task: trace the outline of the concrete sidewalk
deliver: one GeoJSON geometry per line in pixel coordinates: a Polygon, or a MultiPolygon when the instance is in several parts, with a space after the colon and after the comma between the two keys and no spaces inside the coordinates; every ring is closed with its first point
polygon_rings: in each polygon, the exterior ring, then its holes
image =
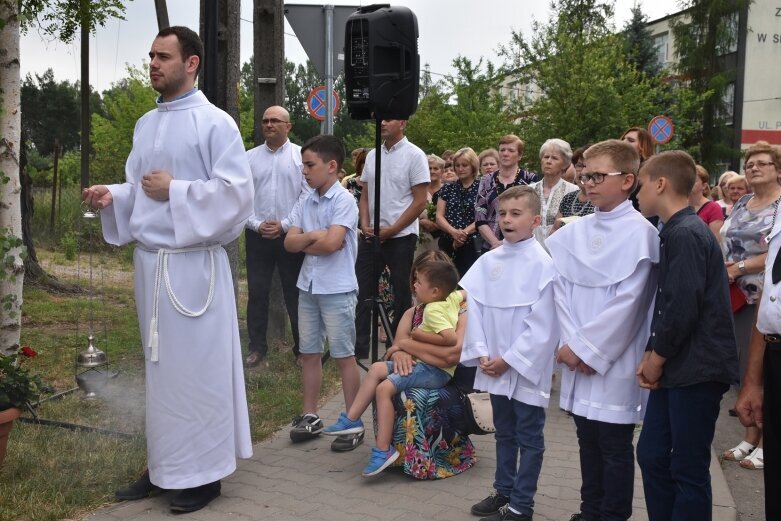
{"type": "MultiPolygon", "coordinates": [[[[331,438],[325,437],[301,444],[291,444],[286,425],[270,439],[255,446],[253,459],[240,462],[238,471],[222,482],[222,496],[205,509],[192,514],[175,515],[168,512],[168,500],[164,495],[146,500],[116,504],[87,517],[91,521],[117,521],[170,519],[210,521],[225,520],[263,520],[286,521],[299,519],[345,521],[437,520],[472,521],[478,519],[469,513],[470,506],[485,497],[492,489],[495,460],[493,436],[474,436],[479,463],[461,475],[439,481],[416,481],[393,468],[373,478],[362,478],[360,474],[368,459],[374,436],[368,432],[365,443],[352,452],[338,454],[329,450],[331,438]]],[[[558,408],[558,391],[554,389],[545,427],[546,451],[536,499],[534,520],[539,521],[566,521],[579,507],[580,469],[574,422],[558,408]]],[[[713,479],[714,521],[735,521],[737,511],[718,462],[714,455],[711,467],[713,479]]],[[[635,476],[634,521],[647,521],[639,468],[635,476]]],[[[343,407],[342,396],[339,392],[320,410],[326,424],[334,421],[343,407]]],[[[371,426],[370,414],[366,414],[363,421],[371,426]]]]}

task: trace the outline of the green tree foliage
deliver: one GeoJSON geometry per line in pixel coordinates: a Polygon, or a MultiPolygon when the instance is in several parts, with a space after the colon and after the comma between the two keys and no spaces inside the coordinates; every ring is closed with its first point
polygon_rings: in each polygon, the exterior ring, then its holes
{"type": "Polygon", "coordinates": [[[651,32],[647,25],[648,18],[642,11],[641,4],[637,4],[631,8],[632,16],[627,22],[624,28],[624,51],[630,63],[634,65],[635,69],[642,72],[651,77],[656,76],[662,68],[658,62],[656,49],[651,32]]]}
{"type": "Polygon", "coordinates": [[[91,160],[91,175],[93,183],[115,183],[124,181],[124,165],[132,147],[132,138],[136,122],[142,115],[155,107],[156,94],[150,85],[146,71],[130,67],[128,71],[128,77],[117,82],[108,90],[103,93],[103,100],[105,115],[92,114],[92,142],[94,154],[91,160]]]}
{"type": "Polygon", "coordinates": [[[22,130],[25,142],[33,146],[41,156],[50,156],[53,152],[56,139],[65,151],[79,147],[80,124],[79,117],[79,90],[77,85],[68,81],[56,82],[51,68],[40,75],[27,75],[21,86],[22,130]]]}
{"type": "Polygon", "coordinates": [[[22,29],[26,31],[35,26],[46,35],[67,43],[71,42],[85,20],[91,34],[97,26],[103,26],[108,20],[116,18],[124,20],[125,3],[133,0],[20,0],[19,4],[22,17],[22,29]]]}
{"type": "Polygon", "coordinates": [[[691,128],[690,132],[682,136],[682,145],[688,150],[710,171],[716,171],[719,163],[729,162],[738,156],[739,152],[733,148],[734,128],[731,124],[728,106],[731,102],[726,96],[735,80],[736,71],[726,67],[727,57],[737,48],[738,26],[738,16],[748,6],[749,0],[688,0],[682,3],[687,15],[671,21],[671,27],[675,40],[675,51],[678,60],[677,69],[682,87],[691,91],[698,101],[690,106],[688,118],[699,123],[691,128]]]}
{"type": "Polygon", "coordinates": [[[421,99],[417,111],[410,119],[406,133],[410,140],[427,152],[439,154],[444,150],[471,147],[478,153],[485,148],[496,147],[501,136],[509,133],[518,132],[519,128],[509,110],[510,104],[507,98],[502,95],[501,88],[503,77],[491,62],[480,60],[476,63],[459,55],[453,62],[456,73],[426,87],[428,93],[421,99]]]}
{"type": "Polygon", "coordinates": [[[531,92],[518,97],[516,111],[522,129],[521,136],[527,144],[529,167],[536,166],[536,151],[547,138],[563,138],[574,147],[609,138],[617,138],[630,126],[644,126],[659,110],[661,90],[657,81],[641,73],[625,57],[622,35],[613,33],[613,10],[611,4],[597,0],[555,0],[547,24],[535,20],[529,38],[514,31],[511,42],[501,50],[508,61],[507,65],[517,79],[516,87],[531,92]]]}

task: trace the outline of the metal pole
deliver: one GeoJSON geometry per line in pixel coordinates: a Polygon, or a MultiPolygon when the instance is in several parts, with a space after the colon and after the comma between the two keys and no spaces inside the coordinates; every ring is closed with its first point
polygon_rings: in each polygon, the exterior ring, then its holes
{"type": "Polygon", "coordinates": [[[378,351],[378,321],[380,301],[378,287],[381,274],[384,267],[381,258],[380,223],[381,183],[381,162],[382,150],[381,127],[381,119],[375,115],[375,157],[374,186],[374,219],[373,254],[374,276],[371,295],[372,295],[371,332],[371,361],[375,362],[379,360],[378,351]]]}
{"type": "Polygon", "coordinates": [[[81,21],[81,54],[80,101],[81,105],[80,116],[80,149],[80,155],[81,159],[80,170],[80,183],[82,190],[90,185],[89,169],[90,135],[91,122],[89,101],[90,97],[89,68],[89,55],[90,18],[89,3],[87,0],[81,0],[82,15],[81,21]]]}
{"type": "Polygon", "coordinates": [[[166,0],[155,0],[155,7],[158,25],[158,30],[161,30],[170,26],[166,2],[166,0]]]}
{"type": "Polygon", "coordinates": [[[326,110],[326,114],[324,134],[333,134],[334,118],[333,119],[334,105],[333,93],[334,75],[333,52],[334,43],[333,32],[333,18],[334,6],[329,4],[324,6],[325,12],[325,76],[326,110]]]}

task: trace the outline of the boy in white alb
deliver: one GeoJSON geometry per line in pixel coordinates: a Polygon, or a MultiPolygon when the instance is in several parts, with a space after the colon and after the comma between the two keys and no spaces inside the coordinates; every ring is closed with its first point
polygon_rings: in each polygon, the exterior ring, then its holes
{"type": "Polygon", "coordinates": [[[628,198],[636,184],[639,156],[632,146],[616,139],[594,144],[584,153],[585,167],[579,177],[596,212],[560,229],[546,241],[558,273],[554,288],[561,337],[557,360],[569,368],[562,377],[560,406],[574,415],[579,443],[582,480],[581,509],[572,519],[590,521],[625,521],[632,515],[634,456],[632,441],[634,424],[642,420],[647,394],[633,379],[648,340],[656,280],[656,265],[659,260],[659,243],[657,230],[634,208],[628,198]]]}
{"type": "Polygon", "coordinates": [[[461,358],[463,365],[478,367],[473,387],[490,393],[495,428],[497,465],[494,484],[495,492],[472,507],[472,514],[484,516],[483,521],[530,521],[533,515],[534,497],[543,460],[545,409],[549,400],[554,355],[559,336],[555,310],[553,285],[555,271],[552,260],[533,236],[533,231],[541,222],[539,197],[530,186],[515,186],[498,195],[499,225],[504,238],[502,244],[479,258],[460,282],[468,297],[468,316],[466,336],[461,358]]]}

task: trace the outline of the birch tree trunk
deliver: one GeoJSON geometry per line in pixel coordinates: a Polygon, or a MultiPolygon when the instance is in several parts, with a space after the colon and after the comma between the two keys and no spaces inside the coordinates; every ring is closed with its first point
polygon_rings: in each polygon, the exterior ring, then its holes
{"type": "Polygon", "coordinates": [[[19,44],[20,40],[20,25],[18,13],[18,0],[0,0],[0,270],[0,354],[10,354],[18,350],[20,339],[22,294],[24,269],[23,258],[21,208],[20,203],[19,150],[21,137],[19,44]]]}

